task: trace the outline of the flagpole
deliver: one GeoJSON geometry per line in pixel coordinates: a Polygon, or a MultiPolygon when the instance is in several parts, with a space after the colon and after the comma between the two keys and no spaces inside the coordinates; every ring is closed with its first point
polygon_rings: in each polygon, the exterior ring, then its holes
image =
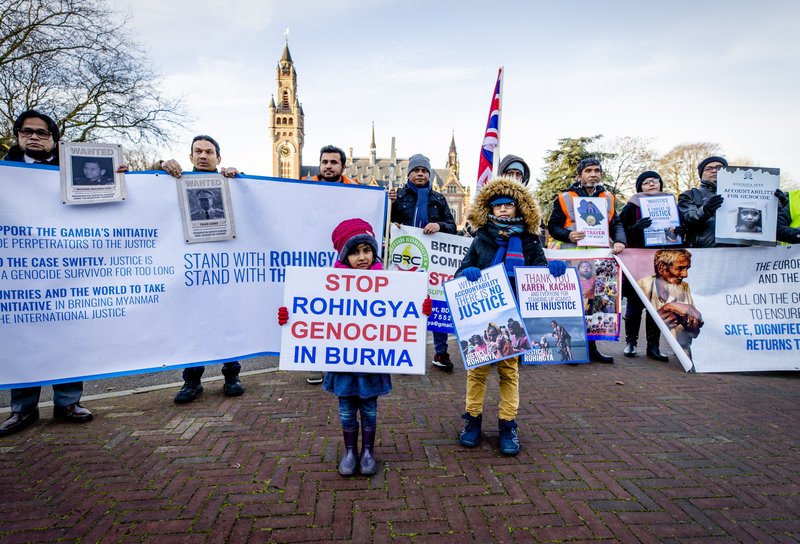
{"type": "Polygon", "coordinates": [[[500,148],[500,139],[502,120],[502,114],[503,110],[502,103],[502,92],[504,85],[504,66],[501,66],[499,77],[500,83],[499,87],[498,114],[497,141],[493,156],[493,166],[492,171],[495,177],[499,174],[498,170],[500,159],[499,146],[500,148]]]}

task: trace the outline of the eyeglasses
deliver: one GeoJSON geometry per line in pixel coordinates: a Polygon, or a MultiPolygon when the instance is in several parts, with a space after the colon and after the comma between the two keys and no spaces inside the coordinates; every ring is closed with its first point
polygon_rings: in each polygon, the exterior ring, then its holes
{"type": "Polygon", "coordinates": [[[703,171],[714,172],[719,171],[725,167],[722,165],[717,166],[713,166],[709,165],[709,166],[704,167],[703,171]]]}
{"type": "Polygon", "coordinates": [[[647,184],[659,184],[660,182],[661,181],[657,178],[648,178],[642,182],[642,185],[647,184]]]}
{"type": "Polygon", "coordinates": [[[514,207],[516,206],[516,202],[509,202],[511,203],[507,203],[495,204],[491,206],[494,208],[509,208],[514,207]]]}
{"type": "Polygon", "coordinates": [[[53,136],[51,132],[43,129],[39,129],[21,128],[18,132],[18,134],[26,138],[30,138],[34,135],[42,139],[47,139],[53,136]]]}

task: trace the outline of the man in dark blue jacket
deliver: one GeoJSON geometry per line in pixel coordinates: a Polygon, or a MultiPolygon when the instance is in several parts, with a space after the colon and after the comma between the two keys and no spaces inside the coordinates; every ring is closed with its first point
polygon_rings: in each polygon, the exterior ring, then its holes
{"type": "MultiPolygon", "coordinates": [[[[456,224],[449,206],[445,198],[442,194],[432,190],[430,182],[431,174],[431,166],[428,158],[420,154],[415,154],[409,158],[407,181],[406,186],[398,191],[393,190],[389,192],[389,198],[392,202],[391,213],[391,221],[395,223],[417,227],[422,229],[424,234],[433,234],[437,232],[456,234],[456,224]]],[[[448,334],[433,332],[433,337],[435,354],[433,361],[434,366],[443,370],[452,370],[453,366],[448,351],[447,340],[448,334]]]]}

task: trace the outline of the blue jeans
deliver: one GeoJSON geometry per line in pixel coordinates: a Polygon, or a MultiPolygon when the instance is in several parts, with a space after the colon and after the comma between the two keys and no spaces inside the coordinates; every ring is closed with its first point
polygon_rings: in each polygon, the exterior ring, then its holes
{"type": "Polygon", "coordinates": [[[448,353],[448,333],[432,332],[433,338],[434,348],[435,354],[448,353]]]}
{"type": "Polygon", "coordinates": [[[339,403],[339,411],[342,427],[345,429],[355,429],[358,425],[357,417],[357,412],[361,411],[361,425],[365,428],[375,428],[377,423],[377,396],[364,399],[354,396],[348,396],[344,397],[338,397],[339,403]]]}

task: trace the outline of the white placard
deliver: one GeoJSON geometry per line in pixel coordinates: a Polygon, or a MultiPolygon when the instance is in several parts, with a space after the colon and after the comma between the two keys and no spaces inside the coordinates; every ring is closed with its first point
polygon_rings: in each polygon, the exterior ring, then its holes
{"type": "Polygon", "coordinates": [[[280,370],[402,374],[423,375],[425,371],[425,325],[427,318],[420,310],[426,295],[426,275],[388,271],[360,270],[341,268],[322,269],[289,267],[286,272],[284,303],[289,312],[289,322],[282,327],[280,364],[280,370]]]}
{"type": "Polygon", "coordinates": [[[605,198],[576,196],[572,200],[574,208],[575,226],[577,231],[583,232],[586,236],[582,239],[577,241],[578,247],[609,247],[609,225],[608,202],[605,198]]]}

